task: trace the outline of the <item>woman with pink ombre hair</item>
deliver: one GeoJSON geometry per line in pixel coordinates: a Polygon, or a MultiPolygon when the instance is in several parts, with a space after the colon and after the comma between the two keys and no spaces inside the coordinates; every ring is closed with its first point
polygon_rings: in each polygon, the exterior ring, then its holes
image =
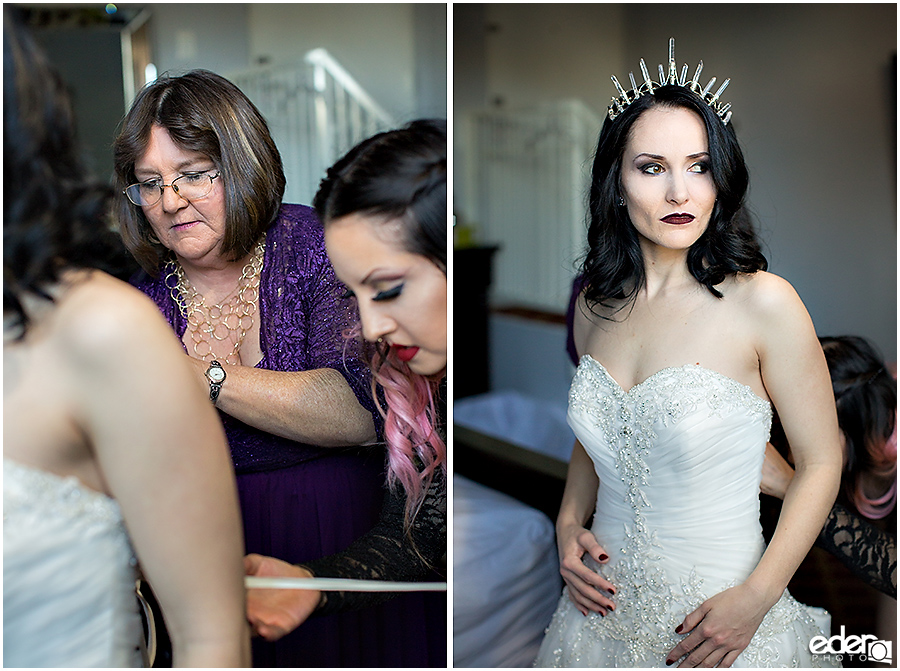
{"type": "MultiPolygon", "coordinates": [[[[308,577],[312,576],[409,581],[422,580],[442,571],[446,560],[446,448],[441,425],[443,411],[442,386],[447,366],[446,189],[446,124],[442,121],[415,121],[398,130],[378,134],[360,143],[329,169],[312,204],[324,225],[327,250],[337,276],[357,299],[361,322],[351,335],[365,337],[373,377],[373,394],[385,421],[384,439],[387,449],[387,491],[379,525],[341,553],[297,567],[270,557],[250,554],[246,559],[247,574],[259,576],[308,577]]],[[[324,614],[367,606],[386,598],[385,594],[280,590],[249,590],[247,614],[256,633],[274,641],[301,625],[311,613],[324,614]]],[[[429,663],[415,666],[446,666],[445,595],[431,595],[427,617],[429,663]]]]}
{"type": "MultiPolygon", "coordinates": [[[[872,345],[863,338],[855,336],[820,337],[832,381],[843,448],[843,470],[840,493],[817,542],[835,556],[865,582],[896,600],[896,521],[880,524],[891,531],[886,531],[871,522],[895,517],[897,484],[897,405],[896,380],[872,345]]],[[[795,471],[771,444],[767,449],[761,486],[764,492],[782,499],[795,471]]]]}

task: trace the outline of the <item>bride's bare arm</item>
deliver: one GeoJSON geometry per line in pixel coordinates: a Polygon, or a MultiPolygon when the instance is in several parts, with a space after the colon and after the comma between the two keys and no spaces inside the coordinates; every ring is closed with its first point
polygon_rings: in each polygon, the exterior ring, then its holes
{"type": "Polygon", "coordinates": [[[800,299],[787,282],[773,275],[760,272],[754,280],[757,284],[749,302],[753,320],[758,327],[758,352],[761,375],[767,391],[778,412],[796,460],[797,472],[786,493],[784,505],[773,537],[756,568],[743,584],[714,596],[686,618],[675,631],[690,634],[668,654],[668,664],[691,652],[681,666],[713,665],[730,666],[749,642],[768,610],[777,602],[800,563],[810,549],[834,502],[840,482],[841,454],[835,406],[827,366],[812,323],[800,299]]]}
{"type": "Polygon", "coordinates": [[[118,500],[140,563],[162,606],[173,642],[174,662],[177,666],[245,666],[249,664],[249,636],[244,614],[243,546],[234,476],[224,435],[215,412],[193,378],[181,349],[156,308],[140,292],[102,275],[74,292],[69,306],[71,344],[69,372],[62,383],[69,385],[76,420],[92,445],[108,490],[118,500]]]}
{"type": "Polygon", "coordinates": [[[608,610],[614,610],[614,603],[610,597],[614,592],[613,585],[583,564],[583,555],[588,554],[599,563],[606,563],[609,558],[592,533],[584,526],[593,510],[599,483],[593,464],[580,442],[576,440],[570,461],[564,493],[556,525],[557,539],[561,574],[568,588],[569,597],[583,615],[595,610],[605,616],[608,610]]]}
{"type": "Polygon", "coordinates": [[[781,420],[795,460],[796,473],[787,490],[784,504],[774,536],[758,566],[748,580],[777,600],[816,538],[833,504],[839,488],[842,462],[838,424],[831,382],[824,356],[811,321],[802,302],[788,283],[772,275],[766,275],[772,289],[761,300],[760,316],[762,335],[759,354],[763,381],[781,420]]]}
{"type": "MultiPolygon", "coordinates": [[[[580,442],[576,440],[570,461],[564,493],[556,525],[557,540],[561,574],[568,588],[569,597],[584,616],[590,611],[598,612],[605,616],[608,610],[614,610],[615,606],[610,596],[615,593],[613,585],[583,563],[583,558],[586,553],[599,563],[608,563],[608,556],[591,531],[584,526],[594,509],[599,483],[592,461],[580,442]]],[[[579,355],[584,354],[592,325],[582,293],[576,304],[573,326],[574,341],[579,355]]]]}

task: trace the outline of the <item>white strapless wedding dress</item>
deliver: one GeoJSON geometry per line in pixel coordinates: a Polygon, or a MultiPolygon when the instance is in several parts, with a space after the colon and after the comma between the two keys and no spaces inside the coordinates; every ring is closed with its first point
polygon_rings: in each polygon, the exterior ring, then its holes
{"type": "Polygon", "coordinates": [[[5,667],[120,667],[141,665],[141,626],[135,592],[136,562],[117,503],[109,497],[83,486],[77,479],[62,477],[3,459],[3,663],[5,667]]]}
{"type": "MultiPolygon", "coordinates": [[[[661,370],[626,393],[598,362],[586,355],[581,360],[570,391],[568,420],[592,460],[600,481],[592,530],[611,559],[601,567],[587,560],[616,587],[616,610],[603,617],[595,612],[584,618],[563,592],[534,666],[583,667],[664,667],[667,653],[684,637],[673,632],[685,616],[710,597],[745,580],[765,550],[759,519],[759,482],[772,416],[771,406],[748,387],[718,373],[693,365],[661,370]]],[[[835,662],[809,653],[810,639],[829,632],[830,617],[824,610],[801,605],[785,590],[733,667],[835,666],[835,662]]]]}

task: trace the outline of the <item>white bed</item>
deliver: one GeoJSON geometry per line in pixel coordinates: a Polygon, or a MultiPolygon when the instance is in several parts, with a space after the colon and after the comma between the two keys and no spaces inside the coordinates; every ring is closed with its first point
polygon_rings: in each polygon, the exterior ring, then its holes
{"type": "MultiPolygon", "coordinates": [[[[545,630],[556,607],[562,589],[553,524],[547,515],[511,497],[455,474],[453,484],[453,666],[463,668],[529,667],[536,655],[545,630]]],[[[563,460],[568,460],[574,438],[565,422],[565,410],[511,391],[463,399],[454,404],[454,423],[563,460]]]]}
{"type": "Polygon", "coordinates": [[[468,668],[526,667],[531,665],[560,595],[561,585],[553,525],[546,515],[508,496],[455,474],[453,484],[453,666],[468,668]]]}

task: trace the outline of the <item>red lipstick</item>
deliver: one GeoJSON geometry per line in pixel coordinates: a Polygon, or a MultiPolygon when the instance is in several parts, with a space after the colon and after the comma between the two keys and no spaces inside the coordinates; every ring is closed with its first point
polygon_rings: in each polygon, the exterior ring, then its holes
{"type": "Polygon", "coordinates": [[[418,352],[420,348],[413,346],[395,345],[390,346],[395,350],[399,359],[404,362],[409,362],[418,352]]]}
{"type": "Polygon", "coordinates": [[[694,215],[686,213],[675,213],[662,218],[661,221],[671,224],[678,225],[682,225],[690,223],[695,219],[694,215]]]}

